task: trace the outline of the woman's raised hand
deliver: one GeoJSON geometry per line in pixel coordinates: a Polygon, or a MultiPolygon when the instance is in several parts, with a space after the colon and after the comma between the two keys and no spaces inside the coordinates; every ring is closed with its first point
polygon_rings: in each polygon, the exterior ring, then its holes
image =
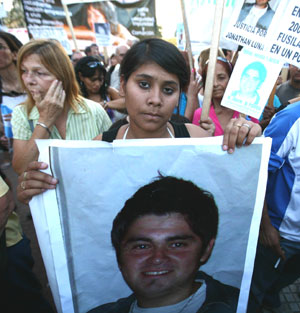
{"type": "Polygon", "coordinates": [[[207,131],[211,136],[214,136],[215,130],[215,125],[210,117],[209,117],[206,119],[201,121],[200,119],[200,127],[201,127],[207,131]]]}
{"type": "Polygon", "coordinates": [[[63,109],[66,95],[61,82],[57,80],[54,80],[51,85],[44,98],[42,100],[41,94],[36,93],[33,97],[40,115],[39,122],[42,122],[49,127],[53,125],[63,109]]]}

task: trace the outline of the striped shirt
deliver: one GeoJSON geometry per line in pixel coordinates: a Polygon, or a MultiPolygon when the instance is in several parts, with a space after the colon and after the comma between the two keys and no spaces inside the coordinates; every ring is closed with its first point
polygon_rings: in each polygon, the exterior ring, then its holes
{"type": "MultiPolygon", "coordinates": [[[[93,101],[84,98],[85,108],[77,104],[78,110],[77,114],[71,107],[68,113],[66,128],[66,140],[90,140],[107,130],[111,125],[111,120],[101,105],[93,101]]],[[[33,107],[28,118],[25,105],[19,105],[14,108],[11,121],[14,139],[24,140],[28,140],[31,138],[32,134],[31,128],[28,120],[32,120],[34,128],[39,118],[39,113],[37,107],[33,107]]],[[[57,129],[54,124],[50,139],[62,139],[57,129]]]]}
{"type": "Polygon", "coordinates": [[[268,205],[268,212],[273,226],[279,230],[281,236],[288,240],[300,242],[300,101],[289,106],[276,114],[266,129],[264,135],[273,139],[269,164],[269,173],[266,196],[266,200],[268,205]]]}

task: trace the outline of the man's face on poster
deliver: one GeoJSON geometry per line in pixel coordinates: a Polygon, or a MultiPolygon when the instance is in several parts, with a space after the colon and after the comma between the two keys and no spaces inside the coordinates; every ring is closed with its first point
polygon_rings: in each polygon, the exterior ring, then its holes
{"type": "Polygon", "coordinates": [[[176,299],[185,298],[185,294],[189,294],[194,283],[195,277],[200,265],[200,261],[205,262],[209,256],[204,253],[201,257],[202,249],[202,239],[194,233],[182,215],[178,213],[172,213],[161,216],[155,215],[146,215],[139,218],[133,222],[121,244],[119,266],[123,276],[129,287],[133,290],[137,297],[144,297],[148,299],[153,299],[159,297],[173,297],[176,299]]]}
{"type": "Polygon", "coordinates": [[[241,93],[246,96],[250,96],[254,94],[257,89],[259,89],[261,81],[259,73],[259,71],[255,69],[249,69],[242,75],[241,79],[240,90],[241,88],[241,93]]]}
{"type": "Polygon", "coordinates": [[[256,0],[256,5],[264,7],[266,7],[269,1],[270,0],[256,0]]]}

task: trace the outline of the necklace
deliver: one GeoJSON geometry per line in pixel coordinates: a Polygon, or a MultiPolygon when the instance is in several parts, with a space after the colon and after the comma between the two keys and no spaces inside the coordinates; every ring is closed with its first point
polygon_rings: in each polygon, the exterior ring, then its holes
{"type": "MultiPolygon", "coordinates": [[[[125,131],[123,136],[123,140],[125,140],[127,137],[128,132],[130,127],[130,126],[129,124],[125,131]]],[[[170,136],[170,138],[174,138],[174,136],[168,126],[167,125],[167,130],[170,136]]]]}

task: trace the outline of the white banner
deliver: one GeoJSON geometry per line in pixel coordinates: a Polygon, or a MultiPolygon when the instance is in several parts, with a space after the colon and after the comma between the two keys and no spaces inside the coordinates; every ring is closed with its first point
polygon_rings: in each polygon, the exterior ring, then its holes
{"type": "Polygon", "coordinates": [[[258,138],[251,146],[238,149],[231,155],[221,150],[221,137],[210,138],[129,140],[121,140],[111,143],[90,141],[38,140],[40,159],[49,163],[55,177],[60,180],[56,190],[48,191],[32,200],[30,206],[50,284],[58,312],[85,312],[101,304],[113,301],[131,294],[118,269],[115,254],[110,241],[111,222],[127,200],[137,189],[153,180],[159,173],[184,178],[211,192],[214,196],[219,209],[220,218],[218,235],[211,258],[201,269],[222,282],[241,288],[238,312],[246,312],[247,301],[252,272],[266,183],[268,158],[272,141],[268,138],[258,138]]]}

